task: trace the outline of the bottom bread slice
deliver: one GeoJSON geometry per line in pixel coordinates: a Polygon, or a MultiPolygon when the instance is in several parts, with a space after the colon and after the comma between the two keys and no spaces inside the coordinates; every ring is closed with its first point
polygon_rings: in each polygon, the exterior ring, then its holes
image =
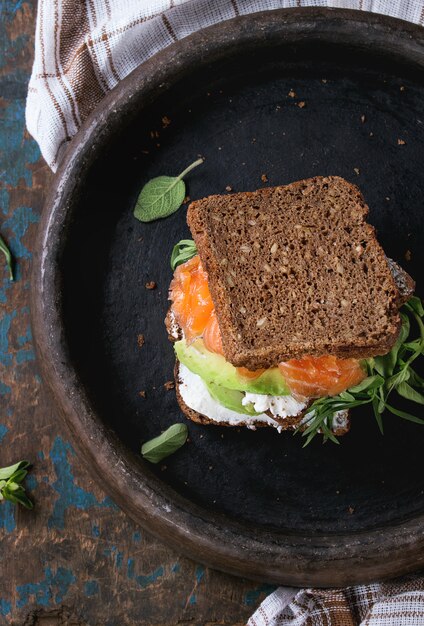
{"type": "MultiPolygon", "coordinates": [[[[307,424],[302,425],[302,421],[308,411],[308,407],[305,408],[296,415],[287,417],[275,417],[267,412],[261,416],[251,416],[238,414],[231,410],[224,407],[220,407],[220,413],[226,413],[229,418],[207,415],[203,414],[189,406],[183,398],[182,387],[184,383],[180,374],[180,365],[177,359],[174,372],[176,387],[176,397],[181,410],[187,418],[195,422],[205,425],[209,425],[233,427],[246,427],[253,430],[259,427],[274,427],[280,432],[283,430],[305,429],[307,424]]],[[[340,436],[348,432],[350,428],[350,420],[348,411],[345,411],[338,419],[333,431],[336,436],[340,436]]],[[[211,398],[212,410],[216,402],[211,398]]],[[[197,378],[201,379],[197,375],[193,375],[197,378]]]]}

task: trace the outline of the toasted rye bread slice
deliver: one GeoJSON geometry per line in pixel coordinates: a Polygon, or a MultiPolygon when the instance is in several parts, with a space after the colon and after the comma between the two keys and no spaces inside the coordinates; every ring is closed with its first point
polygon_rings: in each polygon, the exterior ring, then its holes
{"type": "Polygon", "coordinates": [[[383,251],[376,238],[374,228],[366,222],[368,208],[358,188],[339,177],[318,177],[285,186],[223,196],[213,196],[194,202],[189,206],[187,219],[203,265],[208,274],[210,291],[215,306],[226,358],[233,364],[251,369],[267,368],[281,361],[308,355],[316,356],[330,354],[344,358],[352,357],[363,358],[387,353],[396,340],[400,326],[398,307],[399,293],[383,251]]]}
{"type": "MultiPolygon", "coordinates": [[[[397,302],[399,309],[414,294],[415,288],[415,282],[409,274],[397,263],[393,259],[387,258],[387,261],[398,291],[397,296],[397,302]]],[[[176,341],[182,338],[183,334],[181,329],[175,321],[172,311],[172,307],[169,307],[165,320],[164,320],[168,335],[169,341],[176,341]]]]}
{"type": "MultiPolygon", "coordinates": [[[[274,427],[266,423],[259,421],[249,420],[249,423],[241,421],[237,425],[231,424],[225,421],[218,421],[199,413],[188,406],[184,401],[181,395],[180,388],[182,382],[179,373],[179,363],[177,359],[174,370],[175,385],[177,400],[181,410],[187,418],[195,422],[205,425],[209,425],[231,427],[247,427],[251,428],[268,427],[274,427]]],[[[281,430],[294,430],[299,426],[307,410],[307,409],[296,416],[284,418],[273,418],[281,430]]],[[[341,436],[347,433],[350,428],[350,419],[347,414],[344,425],[334,429],[335,436],[341,436]]]]}

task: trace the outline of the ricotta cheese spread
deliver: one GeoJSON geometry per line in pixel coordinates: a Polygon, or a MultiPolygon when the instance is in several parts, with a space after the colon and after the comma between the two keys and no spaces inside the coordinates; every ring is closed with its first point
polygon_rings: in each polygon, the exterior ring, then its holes
{"type": "Polygon", "coordinates": [[[192,409],[214,421],[221,423],[225,422],[232,426],[244,424],[251,428],[258,422],[262,422],[281,430],[281,426],[272,418],[262,413],[256,416],[240,414],[225,407],[211,397],[206,386],[201,377],[191,372],[187,367],[180,363],[179,366],[179,377],[181,381],[179,387],[179,391],[184,402],[188,407],[192,409]]]}
{"type": "Polygon", "coordinates": [[[268,411],[274,416],[277,416],[282,418],[296,416],[304,410],[308,404],[307,400],[301,401],[295,399],[292,395],[278,396],[273,396],[261,394],[257,394],[246,392],[242,401],[243,407],[252,404],[255,411],[260,413],[268,411]]]}
{"type": "Polygon", "coordinates": [[[170,314],[169,312],[170,330],[170,334],[173,338],[177,340],[180,338],[180,333],[184,338],[184,334],[182,330],[183,329],[180,329],[178,324],[176,321],[174,313],[171,308],[170,314]]]}

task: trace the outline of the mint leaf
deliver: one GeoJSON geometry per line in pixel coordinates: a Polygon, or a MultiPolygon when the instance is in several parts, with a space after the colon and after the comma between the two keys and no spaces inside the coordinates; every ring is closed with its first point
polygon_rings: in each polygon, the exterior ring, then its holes
{"type": "Polygon", "coordinates": [[[172,250],[170,262],[172,270],[175,271],[176,267],[181,264],[186,262],[192,258],[197,255],[197,248],[193,240],[182,240],[176,244],[172,250]]]}
{"type": "Polygon", "coordinates": [[[13,465],[4,468],[0,468],[0,501],[7,500],[15,504],[20,504],[29,509],[33,509],[33,502],[26,496],[25,489],[21,484],[27,474],[27,469],[29,466],[29,461],[21,461],[13,465]]]}
{"type": "Polygon", "coordinates": [[[0,468],[0,480],[6,480],[10,479],[18,470],[26,469],[29,465],[29,462],[25,461],[21,461],[11,466],[0,468]]]}
{"type": "Polygon", "coordinates": [[[139,195],[134,211],[134,216],[139,220],[143,222],[148,222],[169,216],[179,208],[183,202],[185,195],[185,185],[183,178],[194,168],[203,163],[203,159],[198,159],[176,177],[164,176],[155,177],[144,185],[139,195]]]}
{"type": "Polygon", "coordinates": [[[188,434],[188,430],[186,425],[182,423],[178,423],[172,425],[160,435],[143,444],[141,449],[141,453],[144,458],[152,463],[158,463],[175,452],[186,443],[188,434]]]}

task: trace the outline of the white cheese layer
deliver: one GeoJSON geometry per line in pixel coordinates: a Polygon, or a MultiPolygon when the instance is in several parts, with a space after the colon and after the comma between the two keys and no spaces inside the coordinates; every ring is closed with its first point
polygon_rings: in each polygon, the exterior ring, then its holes
{"type": "Polygon", "coordinates": [[[223,406],[211,397],[206,386],[201,377],[191,372],[187,367],[180,363],[179,366],[179,376],[181,383],[179,386],[179,391],[184,402],[188,407],[192,409],[214,421],[221,423],[227,423],[232,426],[244,424],[250,427],[254,427],[255,423],[262,422],[281,430],[280,425],[272,418],[262,413],[256,416],[251,416],[243,414],[239,414],[223,406]]]}
{"type": "Polygon", "coordinates": [[[284,418],[298,415],[307,407],[307,401],[302,401],[296,400],[292,395],[280,396],[274,396],[245,392],[245,396],[242,400],[243,407],[253,403],[254,410],[261,413],[264,412],[269,411],[272,415],[284,418]]]}
{"type": "MultiPolygon", "coordinates": [[[[254,430],[257,423],[264,423],[275,428],[281,433],[282,427],[278,422],[263,412],[269,410],[275,417],[284,418],[298,415],[306,406],[307,402],[301,402],[290,396],[270,396],[245,392],[245,398],[241,401],[244,406],[250,403],[254,405],[255,411],[260,412],[259,415],[253,416],[238,413],[223,406],[210,396],[209,392],[201,377],[193,373],[183,364],[179,362],[179,377],[181,381],[179,385],[179,391],[184,402],[191,409],[219,423],[226,423],[232,426],[244,425],[254,430]]],[[[348,426],[348,411],[339,411],[333,416],[332,430],[343,429],[348,426]]],[[[302,418],[301,423],[306,424],[313,418],[314,412],[310,411],[302,418]]]]}
{"type": "Polygon", "coordinates": [[[184,334],[182,330],[176,321],[174,311],[173,313],[172,307],[169,314],[170,327],[169,330],[172,337],[177,340],[181,337],[180,336],[181,334],[184,339],[184,334]]]}

